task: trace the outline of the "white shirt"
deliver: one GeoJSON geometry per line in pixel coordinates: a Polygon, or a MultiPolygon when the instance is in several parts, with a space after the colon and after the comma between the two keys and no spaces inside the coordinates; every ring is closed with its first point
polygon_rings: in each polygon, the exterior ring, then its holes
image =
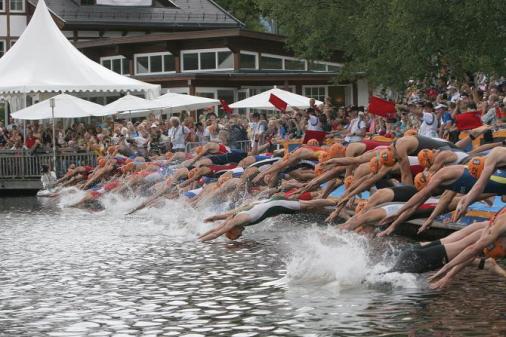
{"type": "Polygon", "coordinates": [[[313,115],[309,115],[307,127],[308,132],[309,131],[323,131],[323,129],[320,121],[319,118],[313,115]]]}
{"type": "Polygon", "coordinates": [[[43,174],[41,177],[41,181],[43,186],[43,189],[48,190],[49,190],[53,187],[57,180],[57,179],[56,175],[54,171],[51,171],[51,172],[43,174]]]}
{"type": "Polygon", "coordinates": [[[259,122],[254,123],[250,123],[250,127],[252,131],[252,146],[254,146],[255,142],[255,141],[258,137],[259,141],[261,141],[261,137],[265,132],[266,130],[265,123],[263,123],[259,121],[259,122]]]}
{"type": "Polygon", "coordinates": [[[429,137],[433,138],[438,136],[437,134],[438,124],[436,116],[434,113],[427,112],[423,112],[423,121],[420,127],[418,134],[422,136],[429,137]]]}
{"type": "Polygon", "coordinates": [[[172,148],[175,149],[185,149],[185,140],[186,136],[190,133],[189,129],[183,126],[179,125],[177,128],[174,127],[169,130],[168,135],[172,144],[172,148]]]}
{"type": "Polygon", "coordinates": [[[350,143],[357,142],[361,141],[363,137],[355,134],[357,133],[362,129],[366,128],[366,123],[362,119],[356,118],[351,121],[349,127],[348,125],[348,130],[352,131],[351,132],[351,135],[345,137],[345,141],[350,143]]]}

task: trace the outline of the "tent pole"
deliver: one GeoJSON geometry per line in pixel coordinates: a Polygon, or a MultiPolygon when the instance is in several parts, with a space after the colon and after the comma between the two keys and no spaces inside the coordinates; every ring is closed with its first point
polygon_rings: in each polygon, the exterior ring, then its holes
{"type": "Polygon", "coordinates": [[[54,113],[55,103],[55,99],[53,98],[50,99],[50,104],[52,112],[52,131],[53,159],[53,169],[55,172],[56,173],[57,172],[56,165],[56,147],[55,128],[55,120],[54,113]]]}

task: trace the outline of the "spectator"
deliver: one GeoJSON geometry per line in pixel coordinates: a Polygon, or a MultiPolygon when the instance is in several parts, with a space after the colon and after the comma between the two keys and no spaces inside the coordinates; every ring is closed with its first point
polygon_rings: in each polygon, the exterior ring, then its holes
{"type": "Polygon", "coordinates": [[[171,117],[170,122],[172,127],[169,131],[168,135],[172,146],[172,152],[184,152],[187,140],[190,133],[189,129],[186,127],[181,125],[178,117],[171,117]]]}
{"type": "Polygon", "coordinates": [[[355,108],[351,110],[351,116],[352,118],[347,128],[346,136],[344,139],[346,143],[360,142],[366,134],[366,128],[367,126],[364,120],[365,112],[360,112],[355,108]]]}

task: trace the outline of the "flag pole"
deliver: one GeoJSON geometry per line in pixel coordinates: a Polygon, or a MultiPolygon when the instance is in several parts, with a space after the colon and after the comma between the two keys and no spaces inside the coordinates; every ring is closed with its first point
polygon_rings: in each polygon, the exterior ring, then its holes
{"type": "Polygon", "coordinates": [[[52,112],[52,132],[53,152],[53,169],[55,172],[55,174],[57,170],[56,167],[56,147],[55,128],[55,121],[54,112],[55,104],[55,100],[56,99],[52,98],[50,100],[50,105],[52,112]]]}

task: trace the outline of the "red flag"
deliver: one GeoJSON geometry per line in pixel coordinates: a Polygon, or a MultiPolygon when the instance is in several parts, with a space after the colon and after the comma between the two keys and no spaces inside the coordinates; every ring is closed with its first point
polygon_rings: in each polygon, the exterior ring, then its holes
{"type": "Polygon", "coordinates": [[[288,104],[280,98],[273,94],[271,94],[269,100],[269,101],[273,106],[282,111],[285,111],[287,108],[288,104]]]}
{"type": "Polygon", "coordinates": [[[220,100],[221,106],[223,110],[224,111],[228,114],[231,114],[233,111],[229,106],[227,102],[225,100],[221,99],[220,100]]]}
{"type": "Polygon", "coordinates": [[[388,101],[375,96],[372,96],[370,100],[368,108],[368,112],[382,117],[389,118],[394,118],[397,116],[394,102],[388,101]]]}
{"type": "Polygon", "coordinates": [[[456,126],[460,131],[473,129],[478,127],[482,125],[481,117],[481,113],[478,111],[472,111],[465,113],[457,114],[455,117],[456,126]]]}

